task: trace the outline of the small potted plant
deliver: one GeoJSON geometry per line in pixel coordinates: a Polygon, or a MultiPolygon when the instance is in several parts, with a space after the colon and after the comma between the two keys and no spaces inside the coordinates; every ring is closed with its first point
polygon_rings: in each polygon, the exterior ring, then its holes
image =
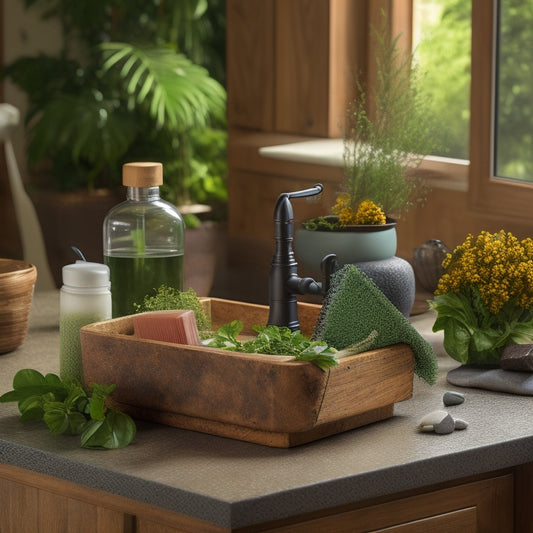
{"type": "Polygon", "coordinates": [[[423,204],[428,191],[423,178],[416,170],[425,156],[435,148],[432,118],[427,112],[426,100],[421,92],[418,74],[411,54],[404,54],[398,47],[399,36],[392,38],[386,20],[380,31],[373,29],[377,52],[375,57],[377,78],[370,92],[359,78],[356,82],[356,98],[348,105],[344,138],[344,181],[336,202],[328,215],[306,221],[296,235],[296,253],[305,266],[318,265],[321,257],[327,253],[336,252],[341,263],[351,263],[380,260],[394,256],[396,251],[396,220],[412,208],[423,204]]]}
{"type": "Polygon", "coordinates": [[[463,364],[488,365],[498,365],[503,351],[510,344],[533,344],[533,241],[530,237],[522,240],[502,230],[496,233],[482,231],[477,237],[469,233],[464,242],[447,255],[443,262],[444,271],[429,307],[438,312],[432,331],[444,331],[444,348],[452,358],[463,364]]]}

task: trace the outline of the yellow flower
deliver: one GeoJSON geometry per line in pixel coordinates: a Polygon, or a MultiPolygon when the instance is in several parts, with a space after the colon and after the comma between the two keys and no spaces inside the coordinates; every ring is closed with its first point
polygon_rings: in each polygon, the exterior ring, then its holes
{"type": "Polygon", "coordinates": [[[349,193],[340,193],[336,199],[336,204],[331,209],[332,213],[338,215],[340,224],[344,226],[348,225],[369,224],[386,224],[386,216],[382,209],[373,202],[369,200],[362,201],[357,207],[356,212],[352,206],[352,199],[349,193]]]}
{"type": "Polygon", "coordinates": [[[386,218],[385,214],[382,209],[373,202],[369,200],[365,200],[359,204],[356,214],[355,219],[357,224],[365,224],[378,225],[386,223],[386,218]]]}
{"type": "Polygon", "coordinates": [[[510,302],[525,310],[533,307],[533,241],[529,238],[519,241],[515,236],[502,230],[493,234],[483,230],[476,238],[470,233],[461,245],[457,246],[453,252],[447,255],[442,264],[445,272],[439,281],[435,294],[444,294],[450,292],[461,293],[471,296],[473,289],[477,290],[483,303],[490,313],[497,314],[506,303],[510,302]]]}
{"type": "Polygon", "coordinates": [[[339,221],[343,226],[356,224],[356,214],[351,207],[347,206],[349,207],[344,207],[340,210],[338,214],[339,218],[339,221]]]}
{"type": "Polygon", "coordinates": [[[331,209],[334,214],[340,215],[341,210],[347,207],[349,207],[351,202],[351,198],[349,193],[341,193],[336,199],[336,203],[331,209]]]}

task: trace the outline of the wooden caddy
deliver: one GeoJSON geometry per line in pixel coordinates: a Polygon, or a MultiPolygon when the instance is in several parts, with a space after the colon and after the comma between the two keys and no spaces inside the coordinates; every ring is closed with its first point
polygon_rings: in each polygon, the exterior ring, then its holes
{"type": "MultiPolygon", "coordinates": [[[[275,447],[292,447],[391,417],[395,403],[412,396],[414,359],[411,349],[404,343],[340,359],[339,365],[323,371],[311,363],[294,361],[293,357],[237,353],[199,346],[190,346],[140,339],[133,336],[133,323],[131,315],[85,326],[81,331],[84,378],[86,383],[117,384],[111,400],[112,406],[137,418],[154,421],[168,425],[275,447]]],[[[252,325],[267,323],[268,307],[259,305],[206,297],[205,304],[210,310],[214,329],[237,318],[244,322],[243,336],[253,334],[252,325]]],[[[301,329],[304,334],[311,334],[320,309],[319,305],[300,303],[298,307],[301,329]]]]}

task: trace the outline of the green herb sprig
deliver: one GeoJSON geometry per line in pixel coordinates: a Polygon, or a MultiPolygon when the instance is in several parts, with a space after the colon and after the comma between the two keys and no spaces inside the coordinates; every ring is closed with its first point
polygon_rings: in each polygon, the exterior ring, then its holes
{"type": "Polygon", "coordinates": [[[17,402],[22,422],[38,421],[43,420],[53,434],[57,435],[67,433],[81,436],[81,446],[85,448],[115,449],[127,446],[133,439],[136,433],[136,425],[126,413],[106,408],[105,398],[114,391],[116,385],[106,385],[92,384],[90,395],[86,392],[78,380],[63,381],[56,375],[51,373],[44,375],[34,369],[23,369],[16,373],[13,380],[13,390],[0,396],[0,403],[17,402]]]}
{"type": "Polygon", "coordinates": [[[203,307],[193,288],[190,288],[186,291],[181,291],[163,284],[152,294],[146,296],[141,304],[134,303],[136,313],[155,311],[183,309],[191,310],[194,312],[197,325],[199,332],[207,331],[211,329],[211,321],[209,316],[203,307]]]}
{"type": "Polygon", "coordinates": [[[292,331],[288,328],[271,325],[263,326],[254,326],[252,329],[259,334],[255,338],[243,341],[239,340],[238,336],[243,328],[243,323],[239,320],[235,320],[218,328],[213,338],[206,341],[207,346],[245,353],[257,353],[273,355],[285,355],[294,356],[297,361],[309,361],[323,370],[338,364],[334,354],[338,351],[321,341],[312,341],[299,331],[292,331]]]}

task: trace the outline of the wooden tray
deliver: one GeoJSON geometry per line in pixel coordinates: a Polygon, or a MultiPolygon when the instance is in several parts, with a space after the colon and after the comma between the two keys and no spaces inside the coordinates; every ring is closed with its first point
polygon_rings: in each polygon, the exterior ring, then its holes
{"type": "MultiPolygon", "coordinates": [[[[391,417],[395,403],[411,397],[413,382],[413,353],[407,345],[401,344],[340,359],[339,365],[324,372],[309,362],[297,362],[289,356],[244,354],[199,346],[189,346],[140,339],[133,336],[133,322],[130,316],[84,326],[81,331],[84,378],[87,383],[117,384],[111,400],[113,405],[134,417],[192,430],[277,447],[291,447],[391,417]]],[[[266,323],[269,307],[208,297],[205,302],[210,308],[214,328],[238,318],[245,324],[244,334],[252,334],[251,326],[266,323]]],[[[303,334],[311,335],[320,309],[319,305],[299,303],[299,317],[303,334]]]]}

